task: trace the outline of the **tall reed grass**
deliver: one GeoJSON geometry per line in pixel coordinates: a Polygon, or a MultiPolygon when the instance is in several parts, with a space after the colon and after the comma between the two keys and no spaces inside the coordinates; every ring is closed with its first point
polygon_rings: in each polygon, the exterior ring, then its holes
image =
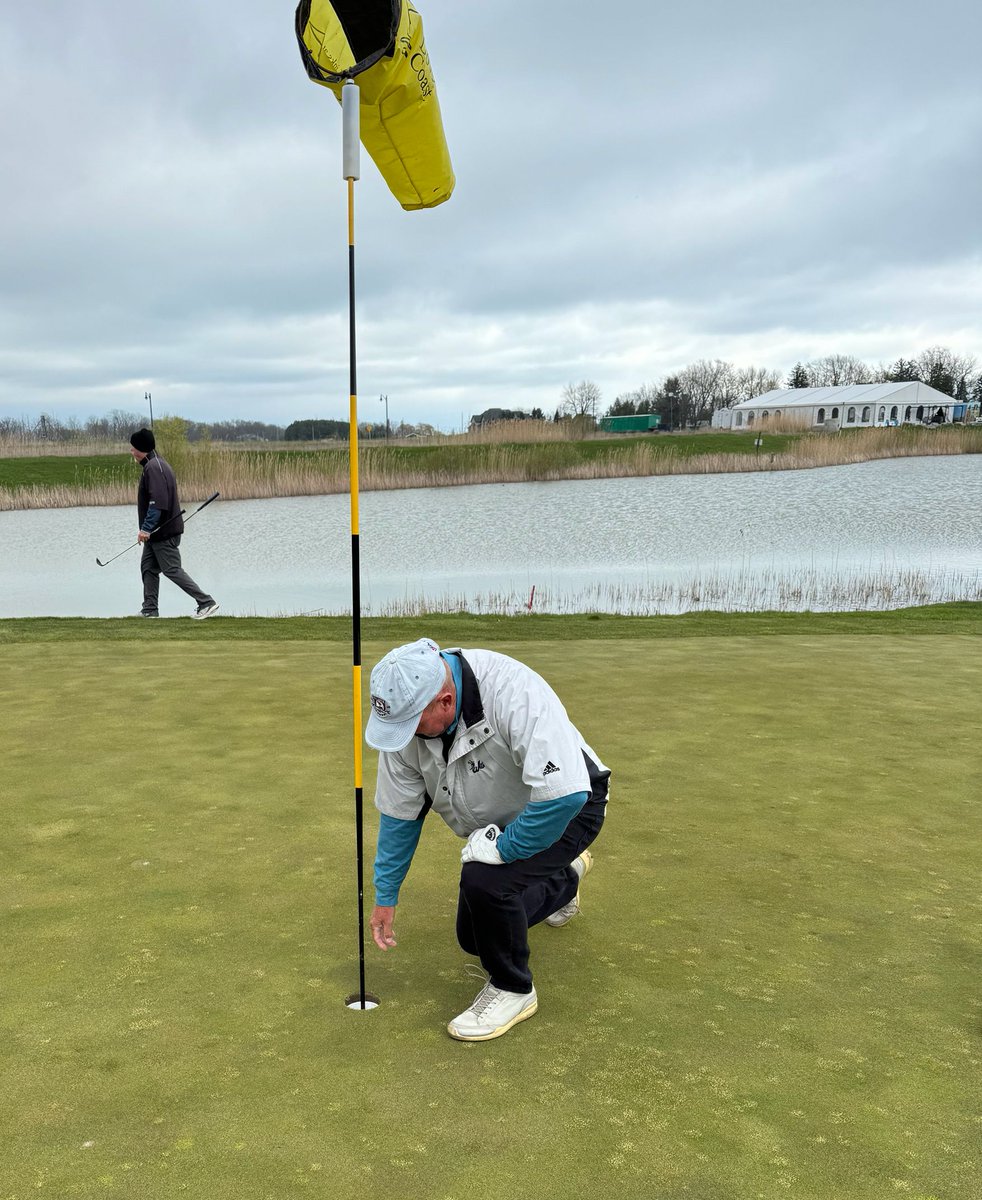
{"type": "Polygon", "coordinates": [[[408,593],[397,600],[384,602],[365,615],[394,617],[467,612],[480,615],[518,615],[530,612],[564,615],[592,612],[634,616],[672,615],[696,611],[740,612],[745,611],[882,611],[956,601],[982,601],[982,572],[929,571],[881,566],[846,574],[819,569],[711,571],[680,579],[650,580],[633,585],[596,583],[571,591],[536,585],[534,593],[504,592],[450,593],[441,597],[408,593]]]}
{"type": "Polygon", "coordinates": [[[120,454],[120,444],[101,440],[69,441],[51,440],[14,436],[0,435],[0,458],[49,457],[71,457],[120,454]]]}
{"type": "MultiPolygon", "coordinates": [[[[805,469],[908,456],[982,453],[982,428],[903,426],[836,433],[807,434],[781,444],[777,451],[762,450],[751,453],[698,453],[698,434],[685,439],[684,450],[661,435],[646,439],[591,439],[571,442],[547,437],[517,444],[497,437],[466,442],[433,440],[429,445],[362,444],[360,451],[360,487],[366,491],[497,483],[805,469]]],[[[249,499],[341,493],[349,489],[347,447],[272,452],[217,445],[194,446],[182,443],[160,449],[176,470],[183,500],[193,502],[219,490],[225,499],[249,499]]],[[[87,505],[114,505],[132,503],[137,480],[133,465],[121,452],[119,469],[102,474],[98,483],[82,479],[58,485],[0,488],[0,510],[87,505]]],[[[517,422],[518,426],[540,425],[543,435],[552,423],[517,422]]]]}

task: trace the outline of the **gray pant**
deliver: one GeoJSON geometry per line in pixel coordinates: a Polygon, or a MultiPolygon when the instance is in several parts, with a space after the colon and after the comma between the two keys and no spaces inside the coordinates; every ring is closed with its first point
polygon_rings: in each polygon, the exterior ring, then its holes
{"type": "Polygon", "coordinates": [[[193,598],[199,606],[214,603],[213,597],[202,591],[191,577],[183,570],[179,548],[181,536],[177,535],[166,539],[149,541],[144,544],[141,561],[141,570],[144,592],[143,613],[156,613],[158,609],[159,580],[161,573],[193,598]]]}

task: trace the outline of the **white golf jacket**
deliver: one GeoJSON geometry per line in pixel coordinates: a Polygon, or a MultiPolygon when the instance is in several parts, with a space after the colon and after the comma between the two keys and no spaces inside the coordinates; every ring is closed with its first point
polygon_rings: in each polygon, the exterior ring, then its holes
{"type": "Polygon", "coordinates": [[[503,828],[532,803],[553,800],[578,792],[593,793],[595,781],[610,773],[572,723],[560,699],[543,678],[526,665],[503,654],[480,649],[448,650],[462,659],[461,711],[454,733],[431,739],[414,737],[402,751],[380,753],[375,803],[381,813],[402,820],[416,821],[431,807],[462,838],[493,822],[503,828]]]}

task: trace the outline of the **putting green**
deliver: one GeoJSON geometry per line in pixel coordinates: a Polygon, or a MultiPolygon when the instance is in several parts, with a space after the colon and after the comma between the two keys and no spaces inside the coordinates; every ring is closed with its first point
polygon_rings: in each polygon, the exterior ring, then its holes
{"type": "MultiPolygon", "coordinates": [[[[541,669],[613,772],[610,812],[583,895],[584,914],[565,929],[532,931],[539,1014],[499,1041],[465,1046],[448,1038],[444,1025],[479,990],[452,935],[459,840],[431,819],[397,913],[397,951],[367,951],[368,985],[383,1001],[374,1013],[349,1012],[342,1000],[358,987],[349,652],[344,643],[222,640],[215,620],[206,641],[70,641],[0,646],[0,734],[4,836],[0,842],[2,1157],[0,1197],[253,1198],[386,1196],[408,1200],[630,1197],[971,1200],[982,1175],[980,1144],[980,767],[977,713],[982,644],[977,636],[781,636],[602,641],[486,641],[541,669]]],[[[373,754],[365,751],[368,861],[374,843],[373,754]]],[[[389,646],[373,640],[363,648],[369,665],[389,646]]]]}

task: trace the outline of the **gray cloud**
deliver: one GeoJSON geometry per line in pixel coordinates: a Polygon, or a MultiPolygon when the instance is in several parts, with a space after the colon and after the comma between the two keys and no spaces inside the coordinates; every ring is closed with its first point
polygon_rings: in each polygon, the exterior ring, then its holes
{"type": "MultiPolygon", "coordinates": [[[[764,0],[739,5],[701,0],[674,11],[631,0],[603,8],[575,0],[561,6],[420,0],[458,182],[452,201],[431,212],[406,214],[394,202],[365,155],[357,196],[360,385],[367,411],[387,392],[394,417],[455,428],[462,416],[496,403],[553,410],[567,380],[595,378],[606,399],[705,356],[786,369],[796,360],[836,351],[885,362],[937,342],[982,355],[975,326],[982,303],[982,238],[976,216],[982,107],[976,64],[982,21],[972,0],[943,0],[930,8],[903,0],[804,7],[764,0]]],[[[144,11],[110,0],[92,7],[52,0],[43,19],[23,7],[6,15],[0,35],[0,148],[5,168],[0,203],[0,415],[86,415],[138,404],[148,386],[159,405],[202,420],[239,416],[275,421],[347,414],[346,233],[338,105],[306,80],[295,46],[291,7],[246,0],[230,13],[184,0],[144,11]]]]}

